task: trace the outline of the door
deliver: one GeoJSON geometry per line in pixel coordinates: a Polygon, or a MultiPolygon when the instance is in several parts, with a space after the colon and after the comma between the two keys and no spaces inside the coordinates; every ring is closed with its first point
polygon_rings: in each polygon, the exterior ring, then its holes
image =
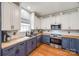
{"type": "Polygon", "coordinates": [[[48,35],[43,35],[42,40],[43,43],[45,43],[49,44],[50,42],[50,36],[48,35]]]}
{"type": "Polygon", "coordinates": [[[76,47],[75,45],[76,49],[76,51],[79,55],[79,39],[76,39],[76,47]]]}
{"type": "Polygon", "coordinates": [[[37,48],[41,43],[41,36],[37,36],[37,48]]]}
{"type": "Polygon", "coordinates": [[[27,41],[27,46],[26,51],[27,49],[26,55],[28,55],[32,50],[32,39],[28,40],[27,41]]]}
{"type": "Polygon", "coordinates": [[[3,2],[2,4],[1,2],[1,13],[2,18],[1,21],[2,19],[1,23],[2,23],[1,29],[4,30],[11,30],[11,12],[10,7],[10,3],[3,2]]]}
{"type": "Polygon", "coordinates": [[[76,39],[74,38],[70,38],[70,49],[69,50],[76,52],[76,39]]]}
{"type": "Polygon", "coordinates": [[[2,17],[1,21],[2,19],[2,30],[19,30],[20,28],[20,6],[17,6],[16,4],[9,2],[5,2],[1,3],[1,10],[2,14],[1,12],[2,17]]]}
{"type": "Polygon", "coordinates": [[[36,37],[32,39],[32,50],[36,48],[36,37]]]}
{"type": "Polygon", "coordinates": [[[20,19],[21,21],[20,16],[20,6],[15,4],[12,4],[12,10],[13,8],[12,12],[13,10],[12,15],[12,26],[14,26],[14,29],[12,30],[20,30],[20,19]]]}
{"type": "Polygon", "coordinates": [[[25,42],[20,42],[22,43],[17,44],[16,49],[16,54],[15,52],[16,56],[24,56],[25,54],[25,42]]]}
{"type": "Polygon", "coordinates": [[[1,34],[1,28],[0,31],[0,57],[1,55],[1,39],[2,41],[1,34]]]}
{"type": "Polygon", "coordinates": [[[68,49],[69,51],[70,47],[70,39],[68,38],[62,38],[62,46],[64,49],[68,49]]]}

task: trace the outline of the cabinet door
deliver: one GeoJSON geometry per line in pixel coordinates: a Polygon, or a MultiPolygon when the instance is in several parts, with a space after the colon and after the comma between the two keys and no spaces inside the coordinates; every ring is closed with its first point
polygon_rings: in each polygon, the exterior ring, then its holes
{"type": "Polygon", "coordinates": [[[36,37],[32,39],[32,50],[36,48],[36,37]]]}
{"type": "Polygon", "coordinates": [[[1,42],[2,44],[1,39],[2,41],[1,30],[0,32],[0,57],[1,55],[1,42]]]}
{"type": "Polygon", "coordinates": [[[45,43],[49,44],[50,42],[50,36],[48,35],[43,35],[42,40],[43,43],[45,43]]]}
{"type": "Polygon", "coordinates": [[[17,4],[12,4],[12,10],[13,8],[12,13],[12,24],[14,27],[13,31],[14,30],[19,30],[20,28],[20,19],[21,21],[20,16],[20,6],[16,5],[17,4]]]}
{"type": "Polygon", "coordinates": [[[27,49],[26,55],[28,55],[32,50],[32,39],[28,40],[27,41],[27,48],[26,51],[27,49]]]}
{"type": "Polygon", "coordinates": [[[70,25],[70,14],[64,14],[66,15],[62,15],[61,21],[62,19],[61,23],[62,25],[62,29],[69,29],[70,25]]]}
{"type": "Polygon", "coordinates": [[[76,47],[75,45],[76,49],[76,51],[79,55],[79,39],[76,39],[76,47]]]}
{"type": "Polygon", "coordinates": [[[69,38],[62,38],[62,47],[65,49],[70,49],[70,42],[69,38]]]}
{"type": "Polygon", "coordinates": [[[25,42],[20,42],[22,43],[17,44],[16,49],[16,53],[15,51],[16,56],[24,56],[25,54],[25,42]]]}
{"type": "Polygon", "coordinates": [[[73,12],[71,15],[71,22],[70,20],[71,24],[71,29],[75,30],[79,29],[79,25],[78,27],[79,23],[79,11],[77,12],[73,12]]]}
{"type": "Polygon", "coordinates": [[[10,23],[11,17],[11,12],[10,7],[10,3],[3,2],[2,4],[1,2],[1,12],[2,20],[1,18],[2,22],[1,21],[2,24],[1,29],[4,30],[11,30],[11,21],[10,23]]]}
{"type": "Polygon", "coordinates": [[[1,55],[1,47],[0,49],[0,57],[1,55]]]}
{"type": "Polygon", "coordinates": [[[68,49],[75,52],[76,50],[76,39],[72,38],[70,38],[70,49],[68,49]]]}
{"type": "Polygon", "coordinates": [[[38,47],[41,43],[41,36],[38,36],[37,39],[37,45],[38,47]]]}
{"type": "Polygon", "coordinates": [[[1,12],[2,18],[2,30],[19,30],[20,28],[20,6],[17,6],[16,4],[9,2],[5,2],[7,3],[4,2],[2,3],[1,4],[1,10],[2,14],[1,12]]]}

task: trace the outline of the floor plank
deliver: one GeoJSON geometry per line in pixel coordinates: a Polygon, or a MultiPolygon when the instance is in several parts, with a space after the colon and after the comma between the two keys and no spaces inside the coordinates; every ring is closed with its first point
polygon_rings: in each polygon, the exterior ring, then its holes
{"type": "Polygon", "coordinates": [[[29,56],[78,56],[78,54],[76,54],[67,50],[56,48],[50,46],[46,44],[43,44],[41,45],[32,52],[29,56]]]}

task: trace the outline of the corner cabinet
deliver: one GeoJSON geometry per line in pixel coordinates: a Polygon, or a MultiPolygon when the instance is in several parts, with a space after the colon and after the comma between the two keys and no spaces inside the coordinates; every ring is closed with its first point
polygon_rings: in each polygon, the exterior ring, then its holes
{"type": "Polygon", "coordinates": [[[19,30],[20,28],[20,6],[14,3],[10,2],[2,2],[1,5],[1,24],[2,22],[1,30],[8,30],[6,31],[13,30],[19,30]]]}

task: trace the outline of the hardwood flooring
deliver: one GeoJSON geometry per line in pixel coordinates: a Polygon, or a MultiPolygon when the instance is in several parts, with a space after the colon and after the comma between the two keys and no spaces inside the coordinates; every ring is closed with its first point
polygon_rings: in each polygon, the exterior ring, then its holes
{"type": "Polygon", "coordinates": [[[52,47],[46,44],[43,44],[41,45],[32,52],[29,56],[78,56],[78,55],[72,52],[62,49],[52,47]]]}

